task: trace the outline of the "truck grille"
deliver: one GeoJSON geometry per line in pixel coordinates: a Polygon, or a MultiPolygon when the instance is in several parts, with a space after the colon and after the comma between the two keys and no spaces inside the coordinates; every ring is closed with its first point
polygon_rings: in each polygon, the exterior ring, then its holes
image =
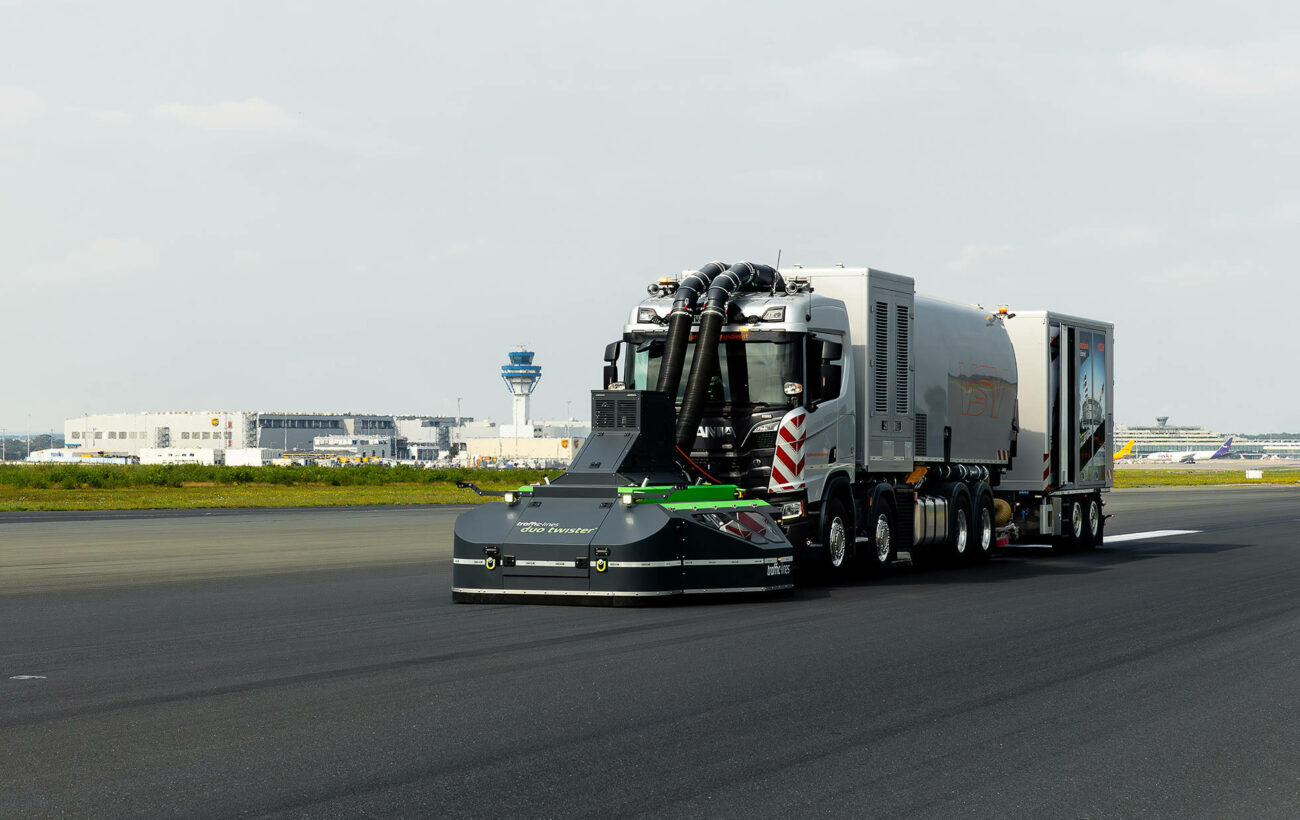
{"type": "Polygon", "coordinates": [[[752,433],[746,440],[745,449],[774,449],[776,445],[777,430],[771,431],[752,433]]]}

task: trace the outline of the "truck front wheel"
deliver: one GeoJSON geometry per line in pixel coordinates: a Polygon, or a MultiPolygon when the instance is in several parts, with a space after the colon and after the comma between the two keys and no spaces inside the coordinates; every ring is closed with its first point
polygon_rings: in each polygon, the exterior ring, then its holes
{"type": "Polygon", "coordinates": [[[853,557],[853,533],[851,524],[844,507],[837,497],[827,503],[822,523],[822,543],[825,550],[825,566],[832,580],[842,580],[847,576],[853,557]]]}

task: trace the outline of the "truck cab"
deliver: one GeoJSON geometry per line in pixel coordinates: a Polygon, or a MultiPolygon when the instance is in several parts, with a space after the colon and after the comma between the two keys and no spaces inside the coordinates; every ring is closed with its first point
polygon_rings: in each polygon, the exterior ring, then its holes
{"type": "MultiPolygon", "coordinates": [[[[708,480],[737,485],[750,497],[763,499],[779,508],[788,527],[809,514],[809,499],[821,500],[826,483],[834,477],[851,483],[858,455],[854,426],[855,375],[850,356],[852,340],[844,302],[811,291],[807,279],[792,270],[783,290],[739,293],[731,299],[718,346],[718,355],[690,458],[708,480]]],[[[657,381],[667,338],[666,318],[673,304],[671,288],[636,305],[624,329],[623,378],[627,389],[653,389],[657,381]]],[[[692,367],[695,345],[687,351],[686,369],[692,367]]],[[[684,381],[675,400],[680,404],[686,389],[684,381]]]]}

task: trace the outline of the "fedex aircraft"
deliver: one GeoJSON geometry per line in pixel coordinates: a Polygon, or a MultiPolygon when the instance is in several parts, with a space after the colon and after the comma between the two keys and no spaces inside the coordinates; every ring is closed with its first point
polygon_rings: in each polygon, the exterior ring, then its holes
{"type": "Polygon", "coordinates": [[[1145,460],[1155,463],[1193,463],[1197,461],[1216,459],[1228,455],[1232,441],[1232,437],[1228,437],[1224,444],[1215,450],[1171,452],[1158,452],[1146,456],[1145,460]]]}

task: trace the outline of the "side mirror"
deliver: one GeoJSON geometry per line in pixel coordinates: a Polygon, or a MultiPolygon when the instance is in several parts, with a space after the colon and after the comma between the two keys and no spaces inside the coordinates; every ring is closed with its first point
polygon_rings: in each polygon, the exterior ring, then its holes
{"type": "Polygon", "coordinates": [[[603,374],[602,379],[603,389],[609,389],[611,385],[618,381],[618,369],[616,365],[612,364],[607,364],[603,369],[603,374]]]}
{"type": "Polygon", "coordinates": [[[821,358],[823,362],[839,360],[842,356],[842,344],[838,342],[828,341],[824,341],[821,354],[821,358]]]}
{"type": "Polygon", "coordinates": [[[612,364],[618,361],[620,352],[621,342],[617,341],[608,344],[605,349],[603,361],[612,364]]]}

